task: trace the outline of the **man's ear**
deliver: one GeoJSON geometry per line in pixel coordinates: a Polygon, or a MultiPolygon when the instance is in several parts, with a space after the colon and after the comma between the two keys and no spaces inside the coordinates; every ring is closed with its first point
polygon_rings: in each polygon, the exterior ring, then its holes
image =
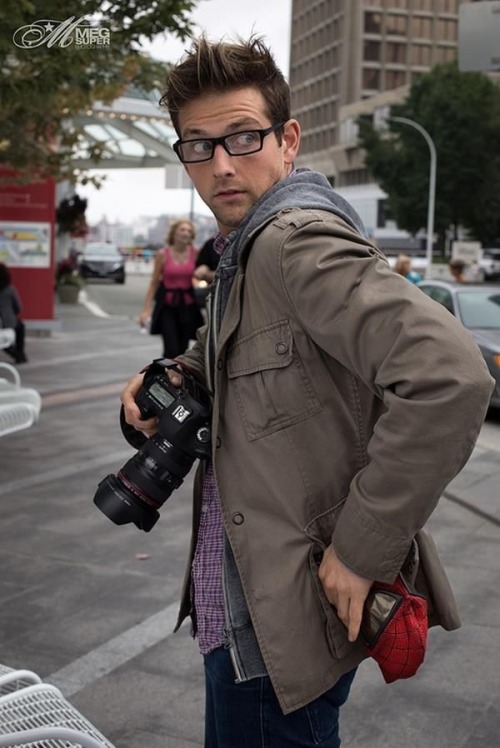
{"type": "Polygon", "coordinates": [[[293,164],[299,150],[301,134],[301,130],[300,125],[296,119],[290,119],[284,124],[283,145],[283,151],[285,163],[289,164],[293,164]]]}

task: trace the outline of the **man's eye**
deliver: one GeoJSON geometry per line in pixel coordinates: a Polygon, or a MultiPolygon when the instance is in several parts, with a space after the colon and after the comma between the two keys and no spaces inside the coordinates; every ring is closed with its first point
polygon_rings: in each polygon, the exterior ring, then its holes
{"type": "Polygon", "coordinates": [[[199,140],[201,141],[196,141],[191,144],[191,148],[194,153],[199,154],[205,154],[211,151],[212,146],[210,141],[204,140],[199,140]]]}
{"type": "Polygon", "coordinates": [[[249,146],[254,144],[258,140],[258,136],[256,132],[248,131],[250,132],[245,132],[237,134],[237,145],[244,146],[249,146]]]}

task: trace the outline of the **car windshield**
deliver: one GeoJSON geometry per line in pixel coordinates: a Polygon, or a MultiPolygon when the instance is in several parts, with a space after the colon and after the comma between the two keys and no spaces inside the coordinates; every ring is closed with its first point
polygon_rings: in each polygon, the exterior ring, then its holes
{"type": "Polygon", "coordinates": [[[500,293],[496,290],[486,290],[478,292],[466,291],[459,291],[457,294],[461,318],[464,325],[469,328],[485,328],[500,329],[500,293]]]}
{"type": "Polygon", "coordinates": [[[110,255],[118,255],[118,250],[114,246],[110,245],[88,245],[84,250],[84,255],[103,255],[101,256],[110,255]]]}

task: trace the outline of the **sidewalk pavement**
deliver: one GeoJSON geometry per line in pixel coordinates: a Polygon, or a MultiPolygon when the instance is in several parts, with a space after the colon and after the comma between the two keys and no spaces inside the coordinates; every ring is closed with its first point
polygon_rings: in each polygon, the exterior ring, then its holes
{"type": "MultiPolygon", "coordinates": [[[[133,452],[121,437],[117,420],[120,388],[130,375],[160,353],[158,339],[139,333],[133,320],[94,317],[84,306],[61,305],[57,311],[63,327],[46,338],[27,338],[28,364],[19,367],[23,384],[37,388],[43,396],[41,420],[34,428],[0,439],[2,521],[0,527],[0,662],[11,667],[32,669],[54,685],[119,748],[192,748],[203,745],[203,664],[186,626],[172,635],[189,543],[191,474],[164,505],[159,522],[148,535],[131,526],[114,526],[91,502],[100,478],[117,471],[133,452]]],[[[344,748],[497,748],[500,744],[500,641],[499,542],[500,536],[499,453],[480,442],[466,468],[452,483],[429,523],[456,593],[464,624],[459,632],[430,631],[427,659],[416,678],[386,686],[375,663],[368,661],[361,666],[340,722],[344,748]]]]}

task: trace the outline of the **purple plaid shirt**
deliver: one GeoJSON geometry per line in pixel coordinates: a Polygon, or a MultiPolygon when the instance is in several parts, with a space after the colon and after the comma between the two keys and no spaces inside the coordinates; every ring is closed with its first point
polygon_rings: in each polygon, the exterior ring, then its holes
{"type": "MultiPolygon", "coordinates": [[[[223,644],[225,621],[222,579],[224,544],[224,532],[218,490],[212,465],[208,465],[203,485],[201,515],[196,548],[192,566],[192,595],[197,621],[197,634],[200,652],[206,654],[223,644]]],[[[214,241],[214,248],[221,255],[225,249],[228,241],[218,233],[214,241]]]]}

